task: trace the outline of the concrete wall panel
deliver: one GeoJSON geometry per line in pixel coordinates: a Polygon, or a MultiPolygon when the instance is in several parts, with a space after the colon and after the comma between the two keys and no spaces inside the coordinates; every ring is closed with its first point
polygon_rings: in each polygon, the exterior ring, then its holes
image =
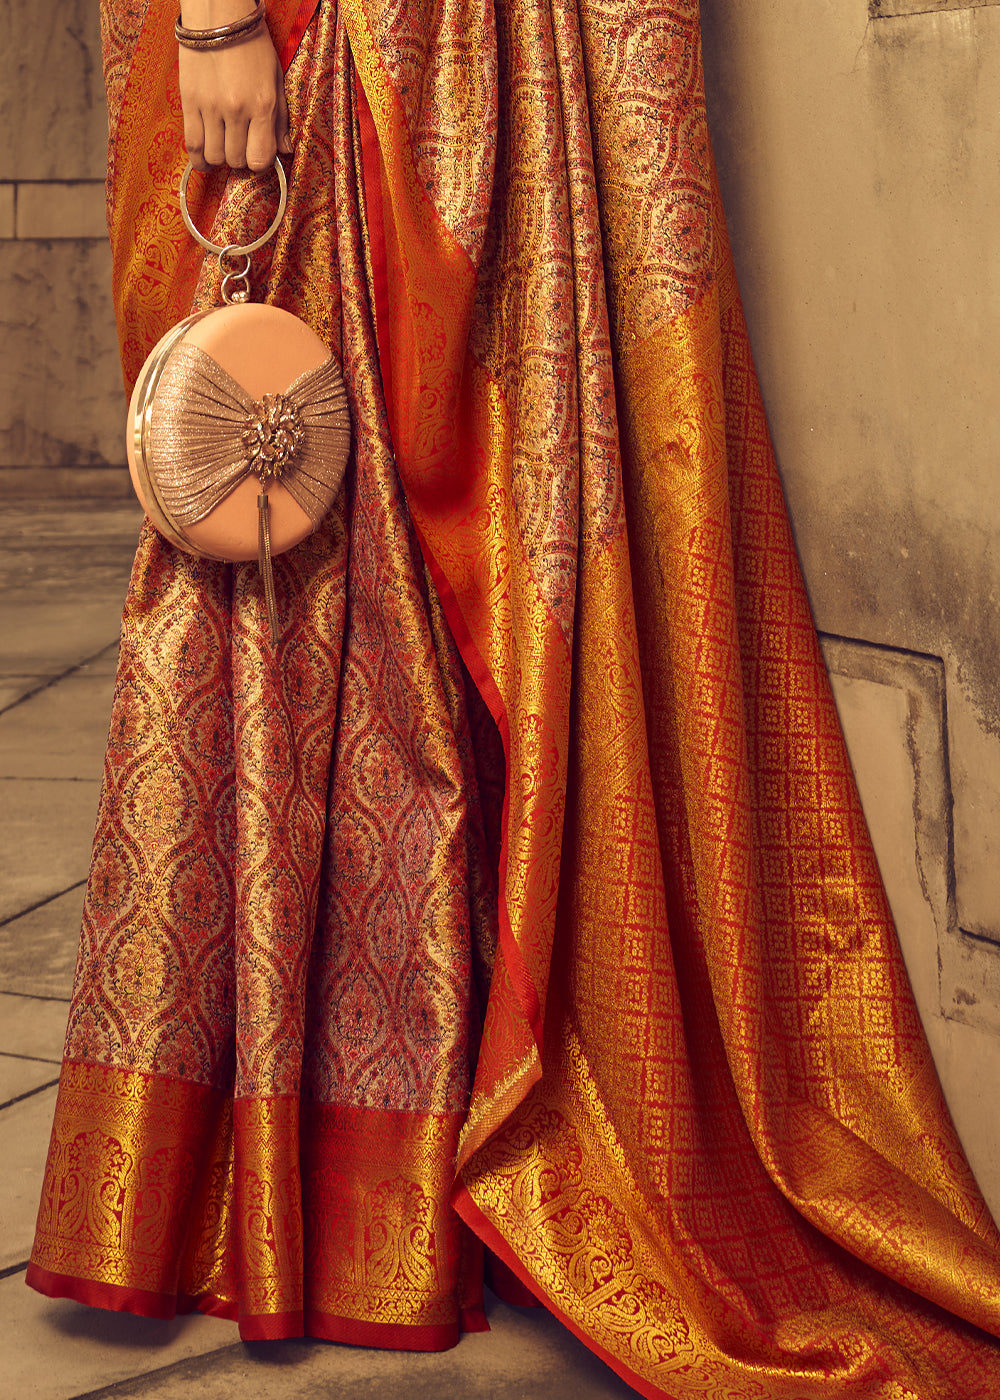
{"type": "Polygon", "coordinates": [[[126,406],[111,307],[110,249],[105,241],[0,241],[0,338],[4,348],[0,361],[0,467],[45,466],[98,466],[123,462],[126,406]]]}
{"type": "Polygon", "coordinates": [[[0,144],[0,181],[102,179],[104,175],[106,132],[98,0],[0,0],[0,130],[14,136],[0,144]]]}

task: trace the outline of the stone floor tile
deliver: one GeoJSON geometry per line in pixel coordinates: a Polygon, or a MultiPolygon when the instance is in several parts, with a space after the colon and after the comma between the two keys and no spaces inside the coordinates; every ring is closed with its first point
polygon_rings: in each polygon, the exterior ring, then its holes
{"type": "Polygon", "coordinates": [[[66,600],[39,601],[22,608],[6,599],[0,627],[0,675],[31,675],[45,678],[60,675],[69,667],[96,658],[119,638],[124,587],[112,597],[73,601],[71,607],[66,600]]]}
{"type": "Polygon", "coordinates": [[[8,1400],[66,1400],[210,1351],[231,1346],[237,1340],[237,1325],[199,1315],[163,1322],[90,1308],[65,1300],[48,1299],[27,1288],[21,1272],[0,1281],[0,1315],[5,1320],[0,1342],[0,1396],[8,1400]]]}
{"type": "Polygon", "coordinates": [[[81,675],[101,675],[114,677],[117,671],[118,655],[118,646],[117,641],[107,648],[91,661],[84,664],[81,668],[81,675]]]}
{"type": "Polygon", "coordinates": [[[3,1170],[0,1174],[0,1271],[27,1260],[31,1250],[45,1160],[50,1137],[57,1091],[55,1087],[49,1087],[0,1109],[0,1138],[4,1142],[3,1170]]]}
{"type": "Polygon", "coordinates": [[[0,1053],[0,1107],[5,1107],[14,1099],[24,1096],[52,1083],[58,1076],[58,1067],[51,1062],[0,1053]]]}
{"type": "Polygon", "coordinates": [[[0,926],[0,992],[16,993],[25,996],[68,999],[71,994],[81,926],[85,885],[82,880],[78,885],[64,894],[0,926]]]}
{"type": "Polygon", "coordinates": [[[128,503],[109,508],[107,504],[78,501],[69,506],[29,509],[26,502],[0,502],[0,525],[6,545],[0,563],[0,592],[16,601],[17,613],[44,602],[60,605],[65,618],[96,601],[118,600],[119,610],[134,555],[142,512],[136,504],[128,503]]]}
{"type": "MultiPolygon", "coordinates": [[[[32,562],[32,580],[66,578],[65,564],[53,551],[79,549],[85,551],[88,579],[92,573],[98,573],[108,560],[128,566],[134,553],[143,511],[130,493],[118,499],[102,499],[82,497],[57,499],[15,498],[13,494],[0,503],[0,516],[12,549],[37,550],[41,556],[32,562]]],[[[23,587],[24,579],[21,570],[0,564],[7,572],[0,575],[6,591],[23,587]]],[[[124,479],[128,480],[127,469],[123,470],[124,479]]]]}
{"type": "Polygon", "coordinates": [[[0,778],[100,779],[104,752],[107,741],[114,683],[113,675],[92,673],[88,668],[73,671],[0,716],[0,778]]]}
{"type": "Polygon", "coordinates": [[[3,674],[0,668],[0,714],[29,694],[35,692],[50,680],[49,676],[33,673],[24,675],[10,674],[3,674]]]}
{"type": "Polygon", "coordinates": [[[57,1064],[61,1062],[68,1013],[68,1001],[0,993],[0,1053],[33,1058],[57,1064]]]}
{"type": "Polygon", "coordinates": [[[465,1335],[455,1349],[442,1353],[376,1351],[309,1341],[241,1345],[179,1363],[106,1390],[86,1393],[73,1400],[187,1400],[230,1400],[241,1393],[259,1400],[378,1400],[396,1396],[412,1400],[574,1400],[633,1400],[636,1393],[543,1309],[515,1310],[495,1301],[488,1307],[492,1331],[465,1335]]]}
{"type": "Polygon", "coordinates": [[[99,780],[0,779],[0,922],[16,917],[41,902],[69,889],[88,875],[100,787],[99,780]]]}

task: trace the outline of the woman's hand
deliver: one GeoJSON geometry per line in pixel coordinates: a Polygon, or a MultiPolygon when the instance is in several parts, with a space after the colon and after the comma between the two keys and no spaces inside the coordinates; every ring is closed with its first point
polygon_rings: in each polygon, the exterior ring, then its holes
{"type": "MultiPolygon", "coordinates": [[[[193,168],[203,171],[220,164],[263,171],[273,163],[276,152],[292,152],[282,70],[265,23],[251,37],[222,48],[206,50],[179,49],[179,83],[184,122],[185,143],[193,168]]],[[[252,13],[253,0],[183,0],[182,23],[188,28],[207,29],[228,24],[252,13]]]]}

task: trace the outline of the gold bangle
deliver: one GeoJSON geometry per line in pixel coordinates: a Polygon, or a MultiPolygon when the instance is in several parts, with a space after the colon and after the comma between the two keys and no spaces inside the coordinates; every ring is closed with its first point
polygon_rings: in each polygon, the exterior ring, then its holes
{"type": "Polygon", "coordinates": [[[180,13],[175,23],[175,37],[191,40],[210,40],[224,38],[243,32],[261,21],[265,14],[265,0],[256,0],[254,12],[224,26],[200,30],[184,27],[180,13]]]}
{"type": "Polygon", "coordinates": [[[258,0],[253,13],[227,25],[211,29],[199,30],[191,29],[184,26],[179,14],[174,27],[175,38],[179,44],[190,49],[201,50],[225,47],[250,37],[255,33],[265,17],[265,0],[258,0]]]}

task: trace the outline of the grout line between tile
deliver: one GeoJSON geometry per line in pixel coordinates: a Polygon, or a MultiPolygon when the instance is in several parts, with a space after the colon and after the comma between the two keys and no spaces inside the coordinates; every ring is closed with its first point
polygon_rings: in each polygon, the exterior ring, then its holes
{"type": "Polygon", "coordinates": [[[35,1096],[40,1093],[58,1084],[60,1079],[56,1078],[14,1097],[0,1104],[0,1112],[9,1107],[35,1096]]]}
{"type": "MultiPolygon", "coordinates": [[[[25,1061],[32,1063],[57,1065],[61,1065],[61,1059],[35,1056],[22,1054],[14,1051],[0,1050],[0,1059],[13,1059],[25,1061]]],[[[12,995],[10,992],[5,995],[12,995]]]]}
{"type": "Polygon", "coordinates": [[[244,1342],[237,1342],[224,1345],[209,1352],[184,1358],[136,1375],[69,1398],[69,1400],[112,1400],[115,1395],[137,1395],[135,1387],[139,1385],[146,1386],[158,1379],[163,1380],[173,1375],[180,1380],[193,1380],[201,1366],[213,1363],[223,1356],[228,1356],[234,1359],[248,1356],[244,1342]]]}
{"type": "Polygon", "coordinates": [[[0,716],[8,713],[18,706],[33,698],[62,680],[79,671],[86,666],[104,657],[114,648],[119,646],[120,640],[118,637],[95,653],[83,659],[57,675],[47,678],[36,687],[0,709],[0,716]]]}
{"type": "MultiPolygon", "coordinates": [[[[44,898],[12,915],[0,920],[0,929],[18,919],[39,909],[86,884],[88,877],[85,876],[71,885],[44,898]]],[[[49,998],[59,1000],[61,998],[49,998]]]]}
{"type": "Polygon", "coordinates": [[[73,777],[45,775],[32,775],[0,774],[0,782],[50,782],[73,783],[83,783],[100,782],[100,777],[73,777]]]}
{"type": "Polygon", "coordinates": [[[72,994],[64,995],[58,995],[20,990],[0,985],[0,997],[19,997],[29,1001],[54,1003],[68,1005],[72,998],[72,994]]]}

